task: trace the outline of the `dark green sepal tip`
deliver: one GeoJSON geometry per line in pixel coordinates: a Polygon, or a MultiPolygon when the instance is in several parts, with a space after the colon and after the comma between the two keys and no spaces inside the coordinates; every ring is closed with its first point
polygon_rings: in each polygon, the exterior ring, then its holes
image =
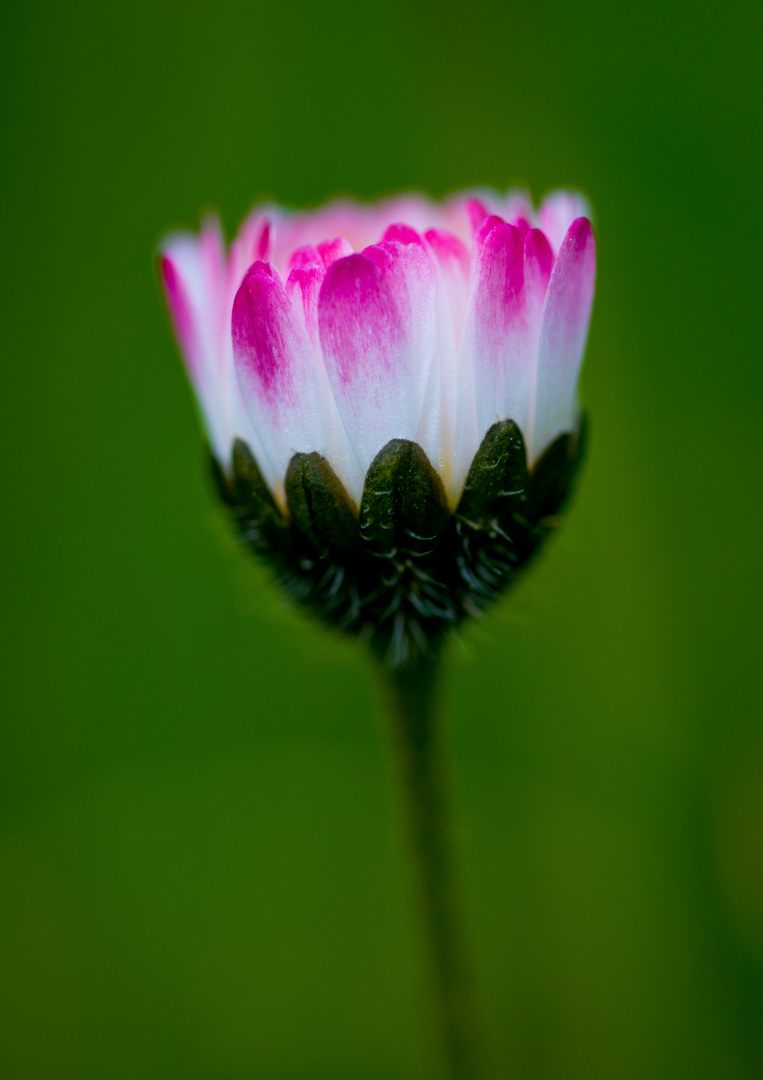
{"type": "Polygon", "coordinates": [[[585,457],[587,448],[589,425],[587,414],[583,413],[577,431],[560,435],[549,445],[533,468],[528,511],[535,521],[540,521],[561,515],[573,494],[580,467],[585,457]]]}
{"type": "Polygon", "coordinates": [[[207,451],[207,459],[209,472],[215,491],[222,502],[228,507],[234,510],[239,506],[239,500],[233,484],[227,475],[222,465],[208,446],[207,451]]]}
{"type": "Polygon", "coordinates": [[[458,518],[475,528],[484,528],[494,519],[501,519],[521,505],[527,499],[528,475],[525,444],[521,431],[513,420],[504,420],[491,425],[472,462],[456,513],[458,518]]]}
{"type": "Polygon", "coordinates": [[[370,548],[387,555],[400,551],[419,556],[431,550],[437,542],[450,515],[442,482],[420,446],[410,440],[394,439],[387,443],[375,457],[367,472],[360,510],[360,533],[370,548]]]}
{"type": "Polygon", "coordinates": [[[246,543],[261,556],[269,556],[274,549],[283,552],[286,558],[292,546],[286,521],[263,477],[254,455],[248,445],[242,439],[235,439],[231,461],[231,479],[225,477],[225,481],[234,501],[232,507],[242,541],[246,543]]]}
{"type": "Polygon", "coordinates": [[[251,508],[261,515],[270,514],[275,518],[282,521],[283,516],[274,499],[272,494],[263,477],[256,460],[248,444],[241,439],[236,439],[233,446],[232,461],[233,482],[239,505],[251,508]]]}
{"type": "Polygon", "coordinates": [[[342,562],[353,559],[358,545],[358,521],[348,494],[328,461],[316,452],[294,454],[289,464],[285,480],[285,488],[287,508],[291,522],[312,545],[322,558],[332,558],[342,562]]]}

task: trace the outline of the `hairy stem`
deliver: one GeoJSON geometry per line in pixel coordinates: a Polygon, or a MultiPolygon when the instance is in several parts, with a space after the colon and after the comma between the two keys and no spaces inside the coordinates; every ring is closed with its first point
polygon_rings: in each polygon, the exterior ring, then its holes
{"type": "Polygon", "coordinates": [[[433,971],[438,1014],[443,1044],[452,1080],[474,1080],[476,1075],[474,1013],[454,876],[452,829],[447,803],[442,755],[442,726],[438,712],[439,661],[419,659],[416,663],[395,671],[385,671],[408,827],[433,971]]]}

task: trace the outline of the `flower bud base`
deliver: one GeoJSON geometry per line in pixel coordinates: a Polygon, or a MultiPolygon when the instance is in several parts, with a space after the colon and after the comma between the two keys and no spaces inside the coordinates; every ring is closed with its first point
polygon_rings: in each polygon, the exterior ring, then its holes
{"type": "Polygon", "coordinates": [[[583,456],[586,426],[558,437],[529,471],[524,442],[517,424],[507,419],[491,426],[472,463],[456,512],[449,510],[441,481],[418,443],[394,438],[383,447],[367,471],[359,513],[327,460],[317,453],[294,454],[285,477],[286,511],[277,505],[246,442],[236,440],[229,475],[213,457],[213,470],[220,496],[232,512],[241,541],[271,566],[282,589],[322,619],[349,634],[368,640],[375,655],[392,669],[437,655],[446,637],[469,616],[481,614],[515,582],[557,526],[571,493],[583,456]]]}

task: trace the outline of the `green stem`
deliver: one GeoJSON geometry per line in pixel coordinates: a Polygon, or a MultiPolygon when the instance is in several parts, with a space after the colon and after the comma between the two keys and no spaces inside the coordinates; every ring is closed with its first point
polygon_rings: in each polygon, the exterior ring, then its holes
{"type": "Polygon", "coordinates": [[[467,965],[454,883],[452,829],[446,799],[441,745],[442,727],[437,709],[439,660],[421,660],[396,671],[385,671],[412,849],[419,882],[421,905],[429,941],[441,1035],[452,1080],[474,1080],[476,1075],[474,1019],[467,965]]]}

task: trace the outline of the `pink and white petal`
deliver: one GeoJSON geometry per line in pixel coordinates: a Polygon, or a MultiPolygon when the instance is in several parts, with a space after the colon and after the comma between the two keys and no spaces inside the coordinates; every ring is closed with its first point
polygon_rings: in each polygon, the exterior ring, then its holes
{"type": "Polygon", "coordinates": [[[477,234],[485,220],[490,217],[491,212],[482,200],[471,198],[466,201],[466,208],[469,218],[472,236],[477,234]]]}
{"type": "Polygon", "coordinates": [[[363,477],[339,415],[334,397],[329,384],[320,348],[318,322],[318,298],[326,272],[323,266],[307,265],[293,268],[286,285],[286,290],[296,315],[301,321],[313,349],[313,362],[322,400],[326,430],[326,455],[337,474],[354,498],[358,499],[362,491],[363,477]]]}
{"type": "Polygon", "coordinates": [[[450,317],[448,338],[451,342],[456,355],[460,344],[470,292],[470,257],[467,248],[456,236],[443,230],[431,229],[424,236],[432,254],[432,260],[437,272],[438,292],[442,294],[450,317]]]}
{"type": "Polygon", "coordinates": [[[543,307],[538,356],[538,368],[533,436],[530,452],[531,460],[535,461],[548,444],[561,433],[572,430],[577,422],[578,410],[577,386],[586,343],[595,287],[596,260],[595,239],[590,220],[578,217],[571,225],[563,241],[553,267],[543,307]]]}
{"type": "Polygon", "coordinates": [[[255,207],[244,221],[236,238],[232,243],[229,255],[229,289],[231,306],[234,297],[247,271],[260,257],[259,253],[263,246],[271,246],[275,237],[278,212],[275,207],[255,207]],[[266,239],[268,244],[262,244],[266,239]]]}
{"type": "Polygon", "coordinates": [[[490,214],[483,218],[473,235],[471,251],[471,277],[476,281],[479,276],[479,267],[483,248],[486,240],[492,230],[498,225],[505,224],[504,219],[497,215],[490,214]]]}
{"type": "Polygon", "coordinates": [[[572,222],[578,218],[585,217],[590,220],[592,216],[590,206],[586,198],[581,194],[574,191],[560,190],[550,194],[541,204],[538,215],[540,226],[550,243],[555,254],[559,251],[563,240],[572,222]]]}
{"type": "MultiPolygon", "coordinates": [[[[366,248],[363,253],[372,256],[376,250],[385,252],[386,272],[394,290],[397,302],[405,323],[416,360],[417,369],[426,368],[432,361],[435,346],[433,335],[435,288],[434,267],[430,252],[422,236],[417,230],[406,224],[394,223],[386,227],[381,244],[366,248]]],[[[427,377],[422,369],[420,376],[423,383],[427,377]]]]}
{"type": "Polygon", "coordinates": [[[524,245],[520,232],[510,225],[502,223],[493,228],[485,239],[474,294],[476,320],[475,384],[478,422],[485,431],[498,418],[512,418],[524,429],[528,405],[529,371],[529,347],[526,302],[524,287],[524,245]]]}
{"type": "Polygon", "coordinates": [[[424,238],[431,249],[437,263],[445,269],[457,268],[459,276],[468,282],[470,263],[470,257],[468,249],[458,236],[445,230],[432,228],[426,231],[424,238]]]}
{"type": "MultiPolygon", "coordinates": [[[[176,338],[189,375],[195,384],[203,381],[207,374],[204,368],[204,353],[197,322],[196,300],[200,290],[190,288],[187,282],[191,262],[196,260],[194,248],[190,247],[188,252],[184,251],[185,245],[178,237],[170,247],[170,253],[162,253],[159,257],[159,269],[165,297],[176,338]]],[[[200,267],[193,267],[193,275],[199,277],[200,267]]]]}
{"type": "Polygon", "coordinates": [[[515,225],[521,220],[526,222],[531,228],[537,224],[537,215],[529,194],[520,188],[503,195],[489,189],[480,190],[459,193],[446,201],[443,207],[444,228],[452,232],[465,242],[469,243],[486,218],[494,215],[515,225]]]}
{"type": "Polygon", "coordinates": [[[313,346],[318,347],[318,298],[321,286],[326,273],[322,263],[317,264],[295,265],[289,275],[286,285],[286,292],[313,346]]]}
{"type": "Polygon", "coordinates": [[[230,337],[230,308],[233,298],[230,290],[228,261],[221,227],[217,216],[210,215],[204,219],[199,237],[199,247],[203,280],[204,304],[209,320],[208,331],[215,360],[217,376],[226,385],[232,380],[233,372],[230,349],[226,347],[230,337]]]}
{"type": "Polygon", "coordinates": [[[224,302],[225,293],[224,289],[227,278],[227,255],[221,226],[218,216],[210,213],[203,218],[198,241],[205,284],[218,305],[224,302]]]}
{"type": "Polygon", "coordinates": [[[402,222],[395,222],[388,225],[385,229],[381,239],[382,242],[396,242],[406,246],[413,244],[423,248],[423,242],[421,237],[414,227],[402,222]]]}
{"type": "Polygon", "coordinates": [[[219,340],[215,332],[217,320],[216,306],[217,290],[206,291],[205,265],[200,244],[197,238],[177,233],[165,241],[164,250],[160,257],[160,272],[169,310],[182,356],[196,396],[203,425],[213,451],[221,462],[226,462],[229,453],[231,432],[221,393],[219,353],[219,340]]]}
{"type": "Polygon", "coordinates": [[[293,252],[289,258],[287,264],[287,273],[289,273],[296,267],[314,266],[323,267],[323,260],[321,255],[317,248],[312,245],[304,245],[293,252]]]}
{"type": "Polygon", "coordinates": [[[480,225],[484,217],[494,214],[504,215],[505,197],[494,189],[487,187],[481,187],[458,192],[448,198],[442,206],[445,223],[442,227],[464,239],[464,225],[466,225],[466,238],[472,235],[480,225]]]}
{"type": "Polygon", "coordinates": [[[531,385],[526,427],[523,432],[528,449],[532,445],[535,416],[535,400],[537,388],[538,353],[543,306],[554,262],[554,256],[548,241],[540,230],[532,229],[524,236],[524,279],[530,353],[532,370],[531,385]]]}
{"type": "Polygon", "coordinates": [[[509,191],[500,201],[495,212],[501,215],[506,221],[517,226],[519,222],[525,222],[529,227],[533,227],[537,221],[537,215],[531,197],[525,189],[514,189],[509,191]]]}
{"type": "Polygon", "coordinates": [[[440,229],[453,234],[469,248],[471,243],[473,233],[471,215],[469,211],[469,203],[476,197],[471,193],[460,192],[448,198],[442,206],[441,211],[442,224],[434,224],[429,227],[440,229]]]}
{"type": "MultiPolygon", "coordinates": [[[[438,336],[437,354],[440,379],[440,456],[443,481],[448,491],[451,481],[455,434],[458,359],[470,291],[470,256],[464,244],[453,234],[445,231],[432,229],[424,235],[431,252],[436,279],[438,336]]],[[[424,408],[429,408],[426,398],[424,408]]]]}
{"type": "Polygon", "coordinates": [[[256,256],[258,260],[267,262],[271,257],[274,244],[274,225],[270,218],[266,216],[255,242],[256,248],[256,256]]]}
{"type": "Polygon", "coordinates": [[[472,458],[489,427],[498,420],[513,419],[525,432],[533,380],[534,356],[531,350],[524,283],[524,244],[518,229],[502,222],[493,226],[484,238],[481,251],[476,262],[472,295],[467,313],[459,367],[459,412],[456,425],[456,449],[454,457],[454,487],[460,491],[472,458]]]}
{"type": "Polygon", "coordinates": [[[338,236],[346,237],[350,243],[350,252],[356,245],[361,219],[359,207],[352,200],[337,200],[313,212],[297,212],[289,214],[281,221],[273,258],[273,262],[279,269],[287,265],[290,255],[295,249],[309,245],[317,248],[326,241],[338,236]]]}
{"type": "Polygon", "coordinates": [[[350,246],[349,250],[333,253],[330,261],[379,242],[387,226],[396,221],[403,221],[420,230],[432,224],[440,211],[423,196],[405,195],[370,204],[360,203],[345,199],[336,200],[316,212],[292,214],[287,220],[281,233],[275,261],[278,266],[285,250],[309,243],[317,247],[334,237],[341,236],[350,246]]]}
{"type": "Polygon", "coordinates": [[[267,206],[255,208],[242,229],[239,241],[252,261],[262,257],[259,247],[265,224],[271,223],[268,260],[283,273],[290,269],[289,260],[295,249],[309,245],[318,248],[338,236],[344,238],[344,250],[335,250],[327,255],[326,264],[378,242],[389,224],[402,220],[420,232],[432,227],[445,227],[446,215],[444,208],[420,195],[408,194],[366,204],[347,199],[338,199],[315,211],[285,213],[277,207],[267,206]]]}
{"type": "Polygon", "coordinates": [[[378,209],[378,216],[373,224],[374,234],[370,242],[375,242],[384,232],[389,225],[399,222],[404,222],[420,234],[428,228],[442,224],[442,210],[438,205],[423,195],[411,193],[393,197],[380,203],[378,209]]]}
{"type": "MultiPolygon", "coordinates": [[[[249,443],[267,475],[269,467],[258,438],[244,410],[234,364],[231,337],[231,311],[237,285],[235,266],[237,254],[240,261],[247,256],[249,266],[253,260],[245,252],[246,243],[239,237],[230,254],[226,253],[219,221],[214,215],[204,220],[198,240],[193,239],[191,247],[183,252],[185,258],[191,257],[186,265],[194,285],[204,373],[204,388],[200,396],[203,413],[210,415],[210,421],[206,423],[215,452],[223,467],[229,467],[232,442],[237,437],[242,437],[249,443]]],[[[267,230],[266,224],[261,215],[256,219],[250,217],[248,242],[253,251],[267,230]]]]}
{"type": "Polygon", "coordinates": [[[363,473],[381,448],[393,437],[417,439],[420,405],[415,391],[416,378],[409,336],[394,290],[396,284],[384,266],[383,253],[366,251],[337,260],[327,270],[318,301],[318,317],[321,345],[328,378],[342,421],[363,473]]]}
{"type": "MultiPolygon", "coordinates": [[[[204,290],[210,314],[210,330],[215,368],[216,390],[226,435],[226,458],[222,460],[225,466],[230,465],[230,449],[234,438],[243,437],[262,461],[262,449],[244,410],[233,357],[231,334],[231,311],[235,292],[231,278],[231,261],[227,255],[221,227],[217,215],[210,215],[203,221],[199,239],[199,245],[204,277],[204,290]]],[[[267,249],[271,228],[270,218],[259,222],[253,238],[256,249],[262,251],[267,249]]]]}
{"type": "Polygon", "coordinates": [[[373,258],[379,257],[397,304],[413,361],[414,391],[418,399],[419,421],[416,438],[436,469],[440,464],[440,377],[441,363],[435,269],[429,249],[420,234],[410,226],[397,223],[386,228],[382,243],[365,249],[364,253],[373,258]]]}
{"type": "Polygon", "coordinates": [[[338,237],[332,240],[325,240],[317,245],[317,249],[321,257],[323,265],[327,268],[335,261],[352,253],[353,249],[347,240],[342,237],[338,237]]]}
{"type": "Polygon", "coordinates": [[[308,336],[287,295],[278,273],[271,264],[256,262],[247,273],[235,297],[232,315],[232,342],[237,374],[245,407],[267,453],[273,471],[282,481],[291,456],[298,451],[326,453],[325,418],[312,348],[308,336]]]}
{"type": "Polygon", "coordinates": [[[524,237],[524,276],[526,297],[531,321],[537,315],[538,325],[541,311],[554,263],[554,255],[547,238],[541,230],[533,229],[528,231],[524,237]]]}

